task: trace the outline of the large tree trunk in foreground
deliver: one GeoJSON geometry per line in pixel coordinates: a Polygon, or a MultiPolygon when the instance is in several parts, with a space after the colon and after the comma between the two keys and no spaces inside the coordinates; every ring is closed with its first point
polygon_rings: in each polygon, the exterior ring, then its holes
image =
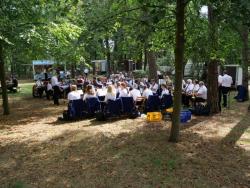
{"type": "Polygon", "coordinates": [[[211,60],[208,65],[208,105],[210,106],[210,110],[211,114],[214,114],[219,112],[219,107],[218,102],[219,104],[218,86],[218,64],[217,60],[211,60]]]}
{"type": "Polygon", "coordinates": [[[242,33],[242,37],[241,35],[243,45],[242,52],[242,59],[243,75],[243,83],[242,83],[245,88],[246,86],[247,91],[247,95],[245,99],[245,100],[249,100],[248,82],[249,78],[248,74],[249,58],[249,48],[248,43],[249,27],[247,26],[243,26],[242,33]]]}
{"type": "MultiPolygon", "coordinates": [[[[208,64],[208,104],[210,108],[210,113],[213,114],[219,113],[219,105],[218,77],[218,60],[216,59],[216,55],[215,57],[210,57],[210,61],[208,64]]],[[[212,5],[208,6],[208,10],[209,28],[210,50],[210,54],[216,54],[218,46],[217,29],[215,17],[212,6],[210,6],[212,5]]]]}
{"type": "Polygon", "coordinates": [[[156,81],[158,80],[157,73],[156,57],[156,53],[152,51],[149,51],[148,54],[148,58],[149,74],[149,78],[150,80],[153,79],[156,81]]]}
{"type": "Polygon", "coordinates": [[[185,0],[177,0],[176,13],[176,20],[177,24],[176,33],[176,39],[175,60],[175,81],[174,102],[174,108],[172,120],[172,124],[170,136],[169,141],[172,142],[178,142],[180,126],[180,114],[181,108],[182,88],[182,83],[183,75],[182,73],[184,65],[183,63],[184,57],[184,26],[185,6],[185,0]]]}
{"type": "Polygon", "coordinates": [[[3,113],[4,115],[8,115],[10,113],[9,109],[8,98],[7,91],[7,87],[5,77],[4,60],[3,47],[1,41],[0,44],[0,78],[2,90],[2,97],[3,103],[2,101],[3,109],[3,113]]]}

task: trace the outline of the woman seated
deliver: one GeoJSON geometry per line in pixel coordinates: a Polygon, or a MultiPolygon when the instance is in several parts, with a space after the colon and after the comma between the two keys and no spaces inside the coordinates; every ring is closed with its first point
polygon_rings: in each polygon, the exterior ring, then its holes
{"type": "Polygon", "coordinates": [[[161,94],[161,98],[165,95],[170,95],[170,93],[168,89],[167,90],[167,85],[166,84],[162,84],[161,87],[162,91],[161,94]]]}
{"type": "Polygon", "coordinates": [[[123,81],[120,85],[119,98],[122,97],[128,97],[129,95],[128,90],[125,83],[123,81]]]}
{"type": "Polygon", "coordinates": [[[107,102],[109,100],[116,100],[116,94],[112,85],[109,85],[107,88],[107,92],[105,96],[104,102],[107,102]]]}
{"type": "Polygon", "coordinates": [[[144,96],[147,100],[150,95],[154,95],[153,94],[152,90],[149,89],[150,85],[148,83],[144,86],[144,90],[142,96],[143,98],[144,96]]]}
{"type": "Polygon", "coordinates": [[[136,101],[138,97],[141,97],[141,94],[139,89],[137,89],[138,87],[137,83],[136,85],[133,85],[133,89],[131,88],[130,92],[130,96],[133,97],[133,100],[136,101]]]}
{"type": "Polygon", "coordinates": [[[71,90],[68,94],[67,98],[69,101],[81,99],[81,95],[77,90],[77,86],[76,85],[72,85],[71,88],[71,90]]]}
{"type": "Polygon", "coordinates": [[[84,95],[83,100],[85,100],[91,98],[96,98],[96,95],[94,90],[92,86],[90,85],[89,84],[86,88],[86,91],[84,95]]]}

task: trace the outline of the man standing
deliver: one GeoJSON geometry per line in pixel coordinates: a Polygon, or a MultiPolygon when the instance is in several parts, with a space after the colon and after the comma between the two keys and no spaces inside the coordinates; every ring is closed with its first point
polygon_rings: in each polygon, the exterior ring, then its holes
{"type": "Polygon", "coordinates": [[[57,75],[54,75],[51,79],[51,84],[53,88],[54,94],[53,92],[53,97],[54,103],[55,105],[59,105],[59,101],[60,91],[59,84],[57,75]]]}
{"type": "Polygon", "coordinates": [[[222,78],[221,85],[223,87],[221,87],[223,98],[223,107],[227,107],[227,96],[230,90],[232,83],[233,83],[232,78],[230,75],[228,75],[226,70],[224,70],[222,78]]]}
{"type": "Polygon", "coordinates": [[[84,73],[87,79],[88,76],[89,70],[88,68],[87,68],[84,69],[84,73]]]}
{"type": "Polygon", "coordinates": [[[218,95],[219,103],[218,101],[219,109],[221,112],[221,104],[222,90],[222,76],[220,73],[218,76],[218,95]]]}

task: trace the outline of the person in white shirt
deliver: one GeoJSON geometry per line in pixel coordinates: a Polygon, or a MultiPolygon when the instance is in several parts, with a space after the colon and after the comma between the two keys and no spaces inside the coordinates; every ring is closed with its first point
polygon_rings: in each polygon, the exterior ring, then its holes
{"type": "Polygon", "coordinates": [[[109,100],[116,100],[116,91],[115,93],[114,89],[112,85],[109,85],[107,88],[107,92],[105,96],[104,102],[107,102],[109,100]]]}
{"type": "Polygon", "coordinates": [[[185,106],[189,107],[190,103],[189,105],[191,99],[192,99],[193,90],[194,88],[194,84],[193,84],[191,79],[188,79],[185,87],[183,90],[182,101],[185,106]]]}
{"type": "Polygon", "coordinates": [[[195,99],[194,101],[196,106],[196,103],[201,102],[205,102],[207,99],[207,90],[206,86],[205,86],[203,81],[200,81],[199,83],[199,87],[200,86],[198,91],[197,92],[196,94],[195,92],[195,99]]]}
{"type": "Polygon", "coordinates": [[[149,96],[152,95],[153,95],[152,89],[151,91],[149,88],[150,87],[147,83],[145,87],[144,85],[144,90],[142,96],[143,98],[144,96],[147,100],[149,96]]]}
{"type": "Polygon", "coordinates": [[[119,98],[122,97],[128,97],[129,95],[129,93],[125,83],[123,81],[120,86],[119,97],[119,98]]]}
{"type": "Polygon", "coordinates": [[[51,79],[51,84],[53,88],[53,97],[54,103],[55,105],[59,105],[59,98],[61,91],[59,87],[60,83],[58,82],[58,78],[55,74],[51,79]]]}
{"type": "Polygon", "coordinates": [[[53,94],[53,90],[52,86],[50,82],[47,83],[46,96],[47,100],[50,100],[50,96],[54,95],[53,94]]]}
{"type": "Polygon", "coordinates": [[[223,99],[223,106],[226,107],[227,107],[227,96],[230,90],[231,86],[233,82],[232,78],[229,74],[228,76],[226,69],[223,73],[221,84],[222,88],[220,89],[222,89],[223,99]]]}
{"type": "Polygon", "coordinates": [[[85,68],[84,71],[85,76],[87,77],[89,72],[89,69],[87,68],[85,68]]]}
{"type": "Polygon", "coordinates": [[[76,100],[81,99],[81,95],[80,92],[77,91],[77,86],[76,85],[72,85],[71,87],[71,91],[69,92],[67,97],[68,101],[76,100]]]}
{"type": "Polygon", "coordinates": [[[200,87],[199,82],[198,80],[194,80],[193,85],[194,83],[193,93],[197,93],[200,87]]]}
{"type": "Polygon", "coordinates": [[[136,101],[138,97],[142,97],[141,96],[140,90],[137,89],[136,85],[134,85],[132,90],[130,92],[130,96],[133,97],[133,100],[136,101]]]}
{"type": "Polygon", "coordinates": [[[98,88],[96,92],[96,96],[101,97],[101,96],[105,96],[107,92],[107,89],[104,87],[100,88],[98,88]]]}
{"type": "Polygon", "coordinates": [[[44,86],[41,78],[39,78],[36,82],[36,88],[39,96],[41,99],[43,94],[44,88],[44,86]]]}
{"type": "Polygon", "coordinates": [[[161,86],[162,92],[161,93],[161,97],[162,99],[164,95],[170,95],[170,93],[168,89],[167,88],[166,84],[162,84],[161,86]]]}
{"type": "Polygon", "coordinates": [[[150,88],[154,94],[156,94],[158,89],[159,89],[159,87],[157,83],[156,83],[154,79],[151,80],[151,84],[150,88]]]}
{"type": "Polygon", "coordinates": [[[84,101],[89,98],[96,98],[96,95],[92,86],[90,85],[89,84],[86,88],[86,91],[83,97],[83,99],[84,101]]]}
{"type": "Polygon", "coordinates": [[[219,74],[218,77],[218,93],[219,101],[218,102],[220,112],[221,110],[221,105],[222,91],[222,75],[219,74]]]}

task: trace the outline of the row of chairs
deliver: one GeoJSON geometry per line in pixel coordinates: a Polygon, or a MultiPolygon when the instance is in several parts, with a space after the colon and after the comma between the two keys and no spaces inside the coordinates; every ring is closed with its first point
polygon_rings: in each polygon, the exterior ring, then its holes
{"type": "MultiPolygon", "coordinates": [[[[70,101],[68,104],[68,108],[63,114],[63,120],[75,120],[88,118],[92,118],[96,117],[97,120],[102,120],[112,117],[119,117],[124,116],[132,118],[136,118],[139,114],[138,107],[134,101],[132,97],[122,97],[115,100],[109,100],[107,103],[103,102],[104,98],[90,98],[84,101],[82,99],[70,101]]],[[[148,100],[141,104],[144,106],[143,113],[159,111],[172,107],[173,103],[172,96],[170,95],[166,95],[161,99],[156,95],[152,96],[149,96],[148,100]]]]}

